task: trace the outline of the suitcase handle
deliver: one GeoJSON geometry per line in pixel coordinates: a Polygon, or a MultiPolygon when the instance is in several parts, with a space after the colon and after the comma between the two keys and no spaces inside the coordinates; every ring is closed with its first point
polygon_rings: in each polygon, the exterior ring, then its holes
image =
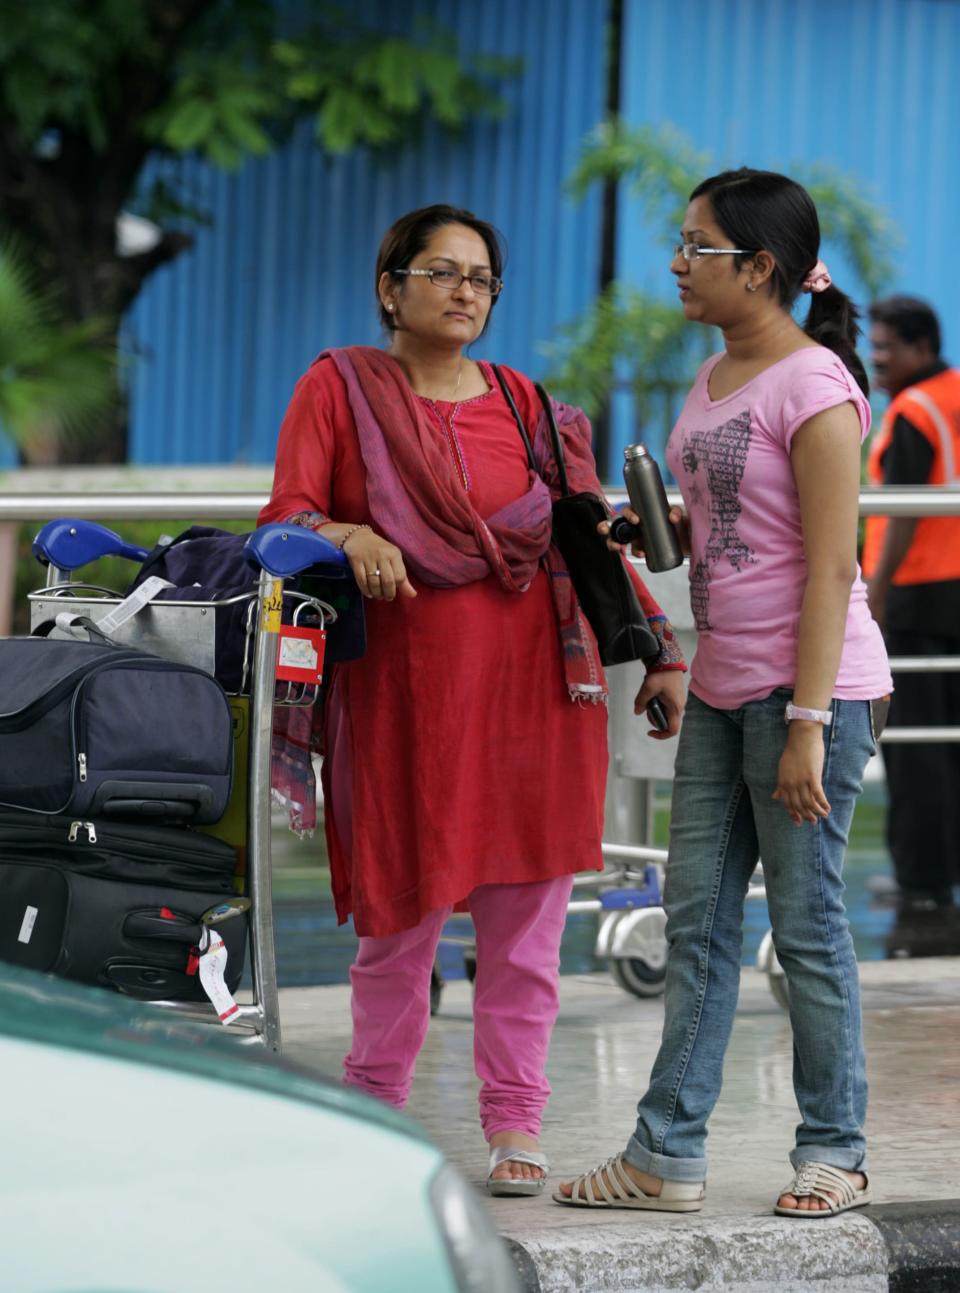
{"type": "Polygon", "coordinates": [[[192,946],[198,944],[202,938],[203,930],[201,923],[171,911],[167,908],[141,910],[130,913],[124,921],[124,933],[133,938],[153,939],[176,942],[192,946]],[[169,910],[169,915],[161,914],[169,910]]]}
{"type": "Polygon", "coordinates": [[[118,648],[119,644],[105,634],[92,619],[86,616],[62,612],[53,620],[46,620],[36,626],[32,631],[31,636],[40,637],[47,637],[56,629],[72,633],[73,629],[79,629],[86,632],[89,640],[118,648]]]}

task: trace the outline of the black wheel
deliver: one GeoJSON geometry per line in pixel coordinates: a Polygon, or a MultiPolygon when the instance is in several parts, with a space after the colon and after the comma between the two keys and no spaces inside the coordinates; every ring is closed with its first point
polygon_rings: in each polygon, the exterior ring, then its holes
{"type": "Polygon", "coordinates": [[[430,993],[430,1012],[431,1016],[436,1015],[440,1006],[444,982],[438,961],[435,961],[431,972],[430,993]]]}
{"type": "Polygon", "coordinates": [[[638,958],[618,958],[609,960],[607,964],[612,976],[619,986],[633,995],[644,998],[660,995],[664,992],[666,973],[666,964],[656,969],[638,958]]]}

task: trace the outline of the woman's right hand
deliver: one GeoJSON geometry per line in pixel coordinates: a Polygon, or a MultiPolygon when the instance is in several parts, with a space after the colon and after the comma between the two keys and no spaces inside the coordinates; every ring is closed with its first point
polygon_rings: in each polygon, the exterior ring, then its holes
{"type": "Polygon", "coordinates": [[[408,578],[400,549],[371,529],[365,527],[356,530],[343,542],[342,549],[349,561],[355,579],[362,594],[372,599],[391,601],[398,597],[413,598],[418,596],[408,578]]]}

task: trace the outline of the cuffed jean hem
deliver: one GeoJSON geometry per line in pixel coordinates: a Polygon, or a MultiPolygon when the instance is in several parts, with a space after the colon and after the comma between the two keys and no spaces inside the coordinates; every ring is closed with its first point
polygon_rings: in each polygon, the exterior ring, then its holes
{"type": "Polygon", "coordinates": [[[667,1156],[650,1151],[638,1141],[637,1136],[632,1136],[623,1154],[624,1158],[633,1168],[664,1180],[697,1184],[705,1182],[707,1174],[707,1158],[680,1158],[667,1156]]]}
{"type": "Polygon", "coordinates": [[[803,1162],[823,1163],[850,1172],[867,1172],[867,1154],[865,1150],[832,1146],[818,1146],[814,1144],[803,1144],[790,1151],[789,1158],[792,1166],[797,1170],[803,1162]]]}

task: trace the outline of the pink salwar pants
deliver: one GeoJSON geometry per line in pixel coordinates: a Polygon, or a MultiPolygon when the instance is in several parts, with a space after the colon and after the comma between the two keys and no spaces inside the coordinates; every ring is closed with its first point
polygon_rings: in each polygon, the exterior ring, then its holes
{"type": "MultiPolygon", "coordinates": [[[[545,1073],[549,1043],[559,1004],[559,948],[573,876],[564,876],[537,883],[479,886],[466,899],[476,930],[477,972],[474,988],[474,1060],[481,1087],[479,1098],[481,1124],[486,1140],[499,1131],[517,1131],[539,1137],[542,1113],[551,1092],[545,1073]]],[[[451,906],[428,914],[415,928],[382,938],[360,937],[357,958],[351,970],[353,1034],[351,1049],[344,1062],[344,1082],[401,1109],[410,1091],[417,1058],[430,1024],[430,976],[442,928],[452,910],[451,906]]]]}

